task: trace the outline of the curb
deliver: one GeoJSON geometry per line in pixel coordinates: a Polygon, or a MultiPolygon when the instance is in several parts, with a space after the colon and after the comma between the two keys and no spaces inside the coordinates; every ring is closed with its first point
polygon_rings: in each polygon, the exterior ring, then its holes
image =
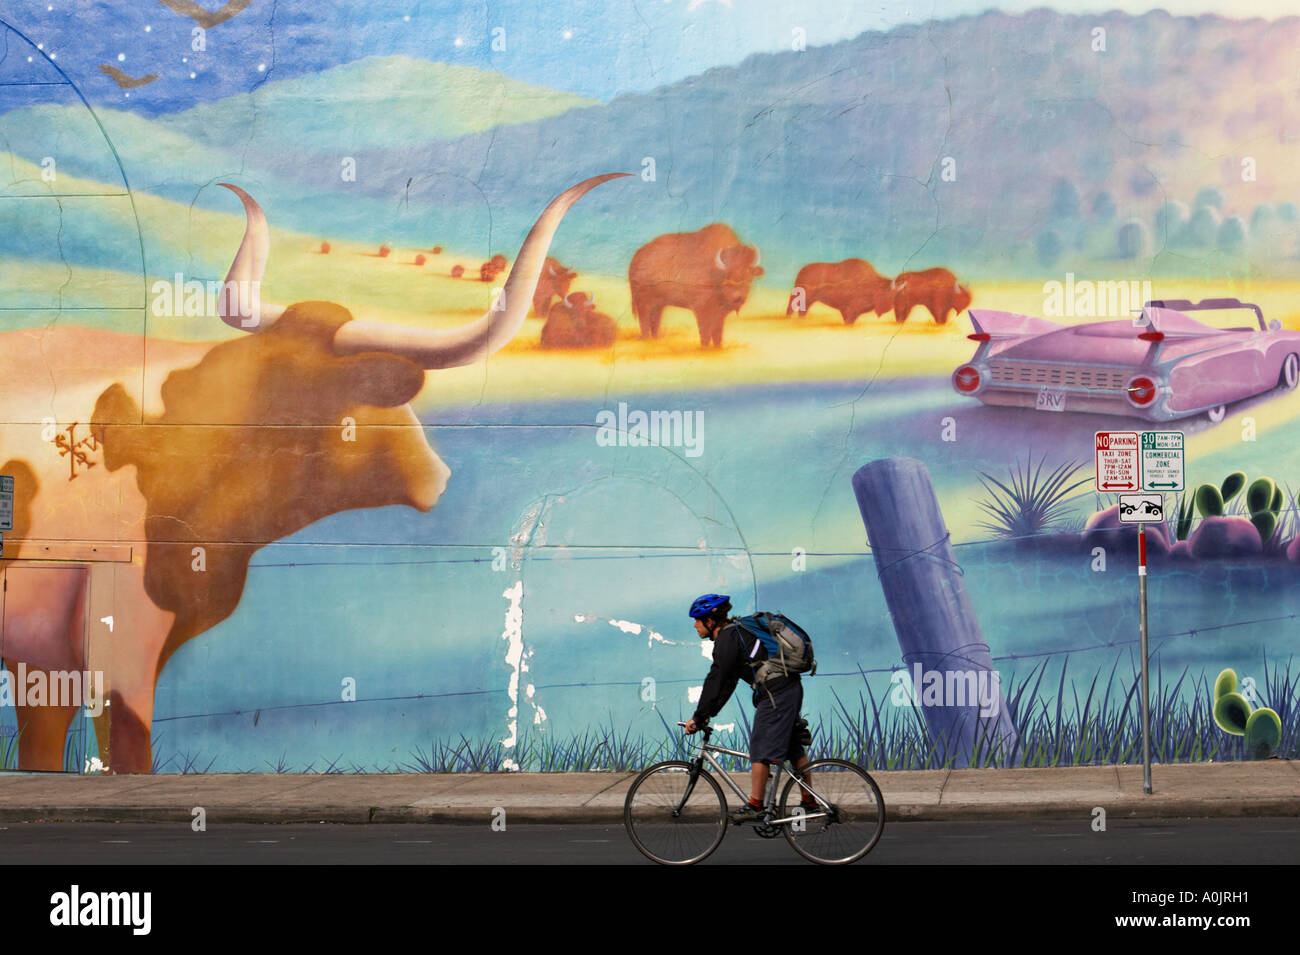
{"type": "MultiPolygon", "coordinates": [[[[482,806],[458,807],[377,806],[373,807],[306,806],[300,807],[206,807],[207,824],[425,824],[488,825],[492,812],[482,806]]],[[[1266,799],[1252,801],[1173,798],[1166,800],[1148,797],[1142,800],[1127,799],[1105,805],[1108,819],[1300,817],[1300,798],[1266,799]]],[[[1054,801],[1033,803],[983,802],[976,804],[953,804],[945,806],[886,805],[887,822],[960,822],[1017,819],[1046,821],[1090,817],[1094,806],[1087,802],[1054,801]]],[[[0,824],[61,823],[167,823],[190,824],[192,811],[170,807],[108,806],[49,806],[20,809],[0,809],[0,824]]],[[[623,806],[580,807],[526,806],[511,808],[507,799],[504,807],[512,824],[623,824],[623,806]]]]}

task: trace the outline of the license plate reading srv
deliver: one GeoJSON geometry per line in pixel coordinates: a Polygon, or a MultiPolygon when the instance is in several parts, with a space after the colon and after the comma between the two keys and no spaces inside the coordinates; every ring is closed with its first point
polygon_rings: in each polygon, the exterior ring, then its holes
{"type": "Polygon", "coordinates": [[[1037,394],[1036,401],[1036,409],[1042,411],[1063,412],[1065,408],[1066,394],[1062,391],[1041,387],[1037,394]]]}

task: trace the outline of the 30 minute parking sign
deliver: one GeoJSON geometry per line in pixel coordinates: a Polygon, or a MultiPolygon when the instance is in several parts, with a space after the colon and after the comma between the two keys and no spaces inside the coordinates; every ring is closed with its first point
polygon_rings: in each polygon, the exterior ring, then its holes
{"type": "Polygon", "coordinates": [[[1141,473],[1141,491],[1184,491],[1184,433],[1180,431],[1143,431],[1141,435],[1140,469],[1141,473]]]}

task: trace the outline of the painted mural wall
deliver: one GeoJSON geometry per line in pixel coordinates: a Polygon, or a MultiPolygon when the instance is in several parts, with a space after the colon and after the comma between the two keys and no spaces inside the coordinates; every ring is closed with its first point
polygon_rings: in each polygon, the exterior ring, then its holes
{"type": "MultiPolygon", "coordinates": [[[[1096,472],[1097,432],[1182,432],[1186,489],[1166,492],[1147,534],[1154,759],[1170,761],[1297,757],[1298,725],[1300,270],[1300,20],[1266,3],[1207,12],[946,9],[918,22],[902,6],[775,0],[592,4],[164,0],[160,3],[0,3],[0,450],[3,601],[0,605],[0,767],[88,772],[299,772],[628,769],[672,753],[709,664],[685,610],[701,592],[730,593],[736,612],[782,611],[813,635],[820,670],[804,683],[817,751],[882,768],[1140,762],[1137,534],[1096,472]]],[[[742,747],[753,708],[742,689],[715,721],[742,747]]]]}

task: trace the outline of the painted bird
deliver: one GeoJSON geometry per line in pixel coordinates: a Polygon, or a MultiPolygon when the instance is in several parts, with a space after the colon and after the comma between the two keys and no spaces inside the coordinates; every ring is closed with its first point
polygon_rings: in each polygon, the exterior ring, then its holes
{"type": "Polygon", "coordinates": [[[192,19],[202,28],[209,29],[232,18],[246,9],[253,0],[230,0],[217,11],[209,11],[190,0],[158,0],[159,4],[167,7],[177,13],[192,19]]]}
{"type": "Polygon", "coordinates": [[[148,84],[159,78],[159,74],[149,74],[140,78],[132,77],[112,65],[102,64],[97,68],[114,79],[120,89],[130,89],[140,87],[148,84]]]}

